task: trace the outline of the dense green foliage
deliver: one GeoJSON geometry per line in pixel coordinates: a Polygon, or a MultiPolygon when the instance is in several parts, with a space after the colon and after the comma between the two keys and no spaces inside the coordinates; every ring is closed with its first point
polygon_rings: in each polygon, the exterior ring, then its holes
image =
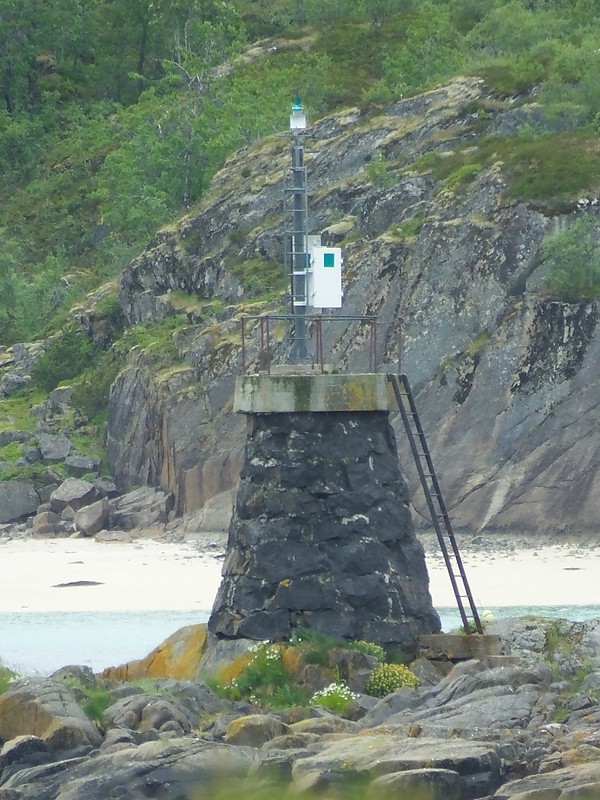
{"type": "Polygon", "coordinates": [[[542,247],[542,260],[548,268],[547,288],[550,294],[564,301],[576,301],[582,298],[594,298],[600,296],[600,248],[597,232],[588,218],[582,217],[566,228],[545,237],[542,247]]]}
{"type": "MultiPolygon", "coordinates": [[[[600,184],[600,159],[595,142],[600,112],[600,10],[595,0],[476,0],[270,0],[169,0],[52,0],[41,5],[18,0],[0,0],[0,175],[4,189],[0,197],[0,343],[32,339],[58,326],[53,317],[86,291],[119,271],[145,244],[154,231],[196,203],[224,158],[237,147],[286,126],[290,97],[300,90],[312,118],[347,103],[369,106],[425,89],[459,72],[482,75],[499,101],[510,96],[513,107],[535,100],[543,109],[526,136],[482,140],[483,152],[459,156],[447,178],[450,190],[460,189],[495,155],[505,161],[512,195],[554,207],[600,184]],[[280,43],[244,60],[235,59],[253,40],[282,36],[280,43]]],[[[369,168],[374,180],[385,185],[388,165],[375,159],[369,168]]],[[[479,108],[481,132],[485,133],[486,108],[479,108]]]]}
{"type": "Polygon", "coordinates": [[[94,345],[86,335],[71,327],[66,329],[52,340],[47,348],[37,361],[32,370],[32,378],[35,385],[49,392],[58,386],[61,382],[69,380],[79,375],[91,361],[94,354],[94,345]]]}

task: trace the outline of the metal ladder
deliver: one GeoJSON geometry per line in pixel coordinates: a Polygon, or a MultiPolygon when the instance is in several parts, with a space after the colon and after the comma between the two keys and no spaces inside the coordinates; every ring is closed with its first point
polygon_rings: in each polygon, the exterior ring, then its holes
{"type": "Polygon", "coordinates": [[[431,518],[450,579],[465,633],[483,633],[483,628],[468,582],[464,567],[433,464],[407,376],[402,374],[387,373],[387,379],[392,386],[417,469],[431,518]]]}

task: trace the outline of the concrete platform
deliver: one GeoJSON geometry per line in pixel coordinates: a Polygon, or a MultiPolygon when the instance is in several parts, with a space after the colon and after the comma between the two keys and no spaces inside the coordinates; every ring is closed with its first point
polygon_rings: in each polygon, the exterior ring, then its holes
{"type": "Polygon", "coordinates": [[[234,403],[234,411],[239,413],[256,414],[279,413],[352,411],[391,411],[395,402],[384,373],[344,374],[333,374],[317,373],[292,375],[266,374],[239,376],[236,380],[234,403]]]}
{"type": "Polygon", "coordinates": [[[429,660],[455,662],[472,659],[486,660],[504,655],[501,637],[495,635],[477,634],[445,634],[423,634],[418,637],[418,656],[429,660]]]}

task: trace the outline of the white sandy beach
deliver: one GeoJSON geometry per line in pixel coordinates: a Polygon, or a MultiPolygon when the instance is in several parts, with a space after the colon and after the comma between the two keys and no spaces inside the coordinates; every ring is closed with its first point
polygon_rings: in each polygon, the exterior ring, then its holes
{"type": "Polygon", "coordinates": [[[141,539],[128,543],[103,543],[85,539],[31,539],[23,541],[9,541],[0,545],[0,555],[3,576],[0,597],[0,612],[30,612],[176,610],[210,609],[220,582],[221,560],[202,552],[195,543],[167,544],[141,539]],[[79,582],[91,582],[84,585],[71,585],[79,582]]]}
{"type": "MultiPolygon", "coordinates": [[[[0,545],[3,578],[0,596],[0,612],[133,611],[210,609],[220,581],[221,560],[212,552],[204,552],[200,542],[167,544],[141,539],[128,543],[100,543],[93,540],[71,539],[9,541],[0,545]],[[95,582],[85,585],[72,585],[81,582],[95,582]]],[[[463,553],[463,562],[475,601],[479,607],[592,605],[600,603],[600,549],[570,543],[510,548],[499,550],[486,543],[479,549],[470,545],[463,553]]],[[[442,558],[433,545],[427,548],[427,562],[434,605],[441,607],[454,606],[454,599],[450,583],[442,558]]]]}
{"type": "MultiPolygon", "coordinates": [[[[600,549],[574,543],[556,544],[541,543],[538,547],[517,547],[513,550],[499,551],[493,548],[470,549],[463,555],[463,562],[474,600],[478,607],[577,606],[600,605],[600,549]]],[[[436,607],[454,606],[455,602],[448,574],[441,555],[428,553],[427,560],[432,598],[436,607]]]]}

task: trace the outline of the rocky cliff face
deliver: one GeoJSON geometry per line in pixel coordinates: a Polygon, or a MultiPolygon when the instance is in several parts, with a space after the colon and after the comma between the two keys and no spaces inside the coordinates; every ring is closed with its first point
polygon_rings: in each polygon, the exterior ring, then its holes
{"type": "MultiPolygon", "coordinates": [[[[485,87],[478,79],[460,79],[446,87],[390,106],[374,117],[354,109],[322,119],[311,126],[306,144],[310,191],[310,231],[344,247],[344,315],[376,315],[379,322],[377,343],[380,368],[398,370],[398,337],[402,340],[401,367],[411,380],[448,506],[457,527],[469,530],[594,531],[600,510],[597,469],[599,459],[598,408],[599,307],[595,301],[568,304],[550,300],[543,292],[545,272],[538,255],[543,235],[566,224],[577,208],[552,215],[509,199],[501,161],[479,171],[466,186],[444,184],[433,172],[413,167],[416,158],[430,152],[449,154],[477,144],[480,116],[472,110],[485,99],[485,87]]],[[[289,162],[289,140],[282,134],[251,146],[225,163],[197,212],[157,235],[151,246],[122,274],[119,297],[130,324],[158,320],[175,310],[174,298],[179,289],[209,303],[220,297],[226,304],[210,327],[189,313],[190,329],[176,341],[181,361],[157,373],[136,356],[113,387],[109,426],[109,453],[121,487],[150,481],[175,491],[179,510],[191,510],[236,482],[241,460],[244,422],[230,413],[233,375],[241,370],[238,314],[267,310],[269,305],[251,306],[237,264],[282,260],[282,175],[289,162]]],[[[336,320],[335,315],[323,326],[327,360],[342,370],[365,371],[369,363],[369,334],[361,323],[336,320]]],[[[516,132],[528,120],[506,104],[492,114],[491,129],[516,132]]],[[[423,512],[402,430],[396,426],[400,455],[420,521],[423,512]]],[[[282,312],[281,302],[269,308],[282,312]]]]}

